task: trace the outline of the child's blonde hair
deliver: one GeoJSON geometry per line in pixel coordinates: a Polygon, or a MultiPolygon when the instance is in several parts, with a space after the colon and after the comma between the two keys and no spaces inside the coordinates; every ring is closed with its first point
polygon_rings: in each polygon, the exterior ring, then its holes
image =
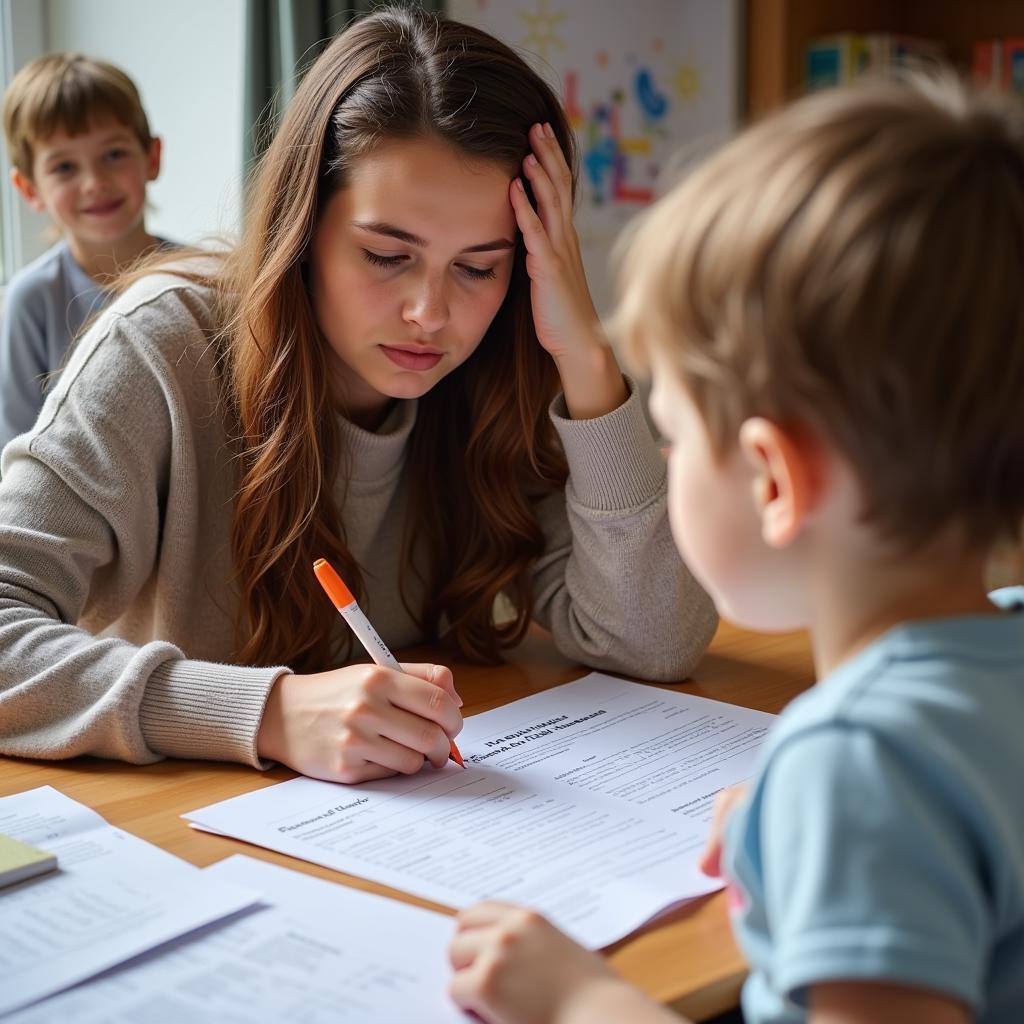
{"type": "Polygon", "coordinates": [[[87,131],[97,118],[107,115],[133,132],[145,150],[153,139],[136,85],[123,71],[111,64],[76,53],[53,53],[33,60],[18,71],[5,92],[3,108],[4,129],[11,164],[29,179],[33,178],[33,144],[46,139],[61,129],[73,136],[87,131]]]}
{"type": "Polygon", "coordinates": [[[841,450],[858,472],[865,498],[865,517],[890,538],[912,548],[953,525],[978,547],[1018,531],[1024,509],[1024,106],[1009,98],[971,93],[951,76],[874,83],[812,95],[755,126],[721,149],[649,211],[628,239],[622,260],[620,305],[612,325],[630,359],[642,367],[653,350],[672,365],[700,410],[717,454],[730,451],[742,421],[755,414],[819,431],[841,450]]]}

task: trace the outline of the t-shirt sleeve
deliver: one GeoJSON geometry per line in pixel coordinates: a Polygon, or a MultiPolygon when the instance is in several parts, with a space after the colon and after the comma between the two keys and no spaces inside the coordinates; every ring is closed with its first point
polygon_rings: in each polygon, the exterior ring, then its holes
{"type": "Polygon", "coordinates": [[[49,370],[46,357],[45,315],[32,300],[32,294],[13,282],[7,294],[0,322],[0,450],[14,437],[28,430],[34,423],[43,403],[44,376],[49,370]]]}
{"type": "Polygon", "coordinates": [[[817,982],[845,979],[897,983],[944,993],[977,1008],[982,998],[986,959],[993,931],[978,850],[967,827],[945,797],[933,772],[901,753],[869,730],[832,724],[791,738],[774,756],[765,780],[760,818],[766,912],[771,939],[771,987],[806,1005],[808,987],[817,982]]]}

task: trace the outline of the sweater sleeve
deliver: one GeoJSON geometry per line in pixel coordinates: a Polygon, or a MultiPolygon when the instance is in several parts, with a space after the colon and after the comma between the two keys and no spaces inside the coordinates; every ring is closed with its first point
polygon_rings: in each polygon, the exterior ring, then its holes
{"type": "Polygon", "coordinates": [[[179,647],[157,638],[137,646],[111,635],[93,635],[78,625],[84,614],[114,623],[159,569],[167,489],[182,486],[178,474],[190,441],[185,403],[159,350],[116,311],[108,311],[84,338],[46,402],[33,431],[18,438],[4,453],[0,489],[0,753],[53,759],[88,754],[142,763],[170,756],[234,760],[260,766],[255,740],[266,698],[281,669],[251,669],[187,659],[179,647]]]}
{"type": "Polygon", "coordinates": [[[548,546],[535,568],[534,587],[537,620],[552,631],[556,645],[566,655],[591,666],[654,680],[677,681],[688,676],[706,648],[718,623],[712,602],[683,564],[671,536],[667,513],[666,465],[645,422],[636,385],[629,380],[630,396],[621,407],[593,420],[571,420],[561,395],[552,404],[551,415],[567,456],[569,475],[565,492],[546,497],[537,510],[548,546]]]}

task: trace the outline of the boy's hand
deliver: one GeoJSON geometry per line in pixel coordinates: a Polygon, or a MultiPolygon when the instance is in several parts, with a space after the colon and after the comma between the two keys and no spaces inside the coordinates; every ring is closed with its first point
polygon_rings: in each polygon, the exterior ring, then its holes
{"type": "Polygon", "coordinates": [[[448,989],[456,1004],[491,1024],[596,1024],[600,1021],[660,1022],[677,1020],[614,974],[601,957],[582,948],[533,910],[491,900],[466,909],[457,916],[457,932],[448,951],[455,972],[448,989]]]}
{"type": "Polygon", "coordinates": [[[710,877],[721,877],[721,864],[722,842],[727,821],[738,804],[746,794],[747,786],[743,784],[725,789],[719,792],[715,800],[713,820],[710,834],[699,864],[700,870],[710,877]]]}

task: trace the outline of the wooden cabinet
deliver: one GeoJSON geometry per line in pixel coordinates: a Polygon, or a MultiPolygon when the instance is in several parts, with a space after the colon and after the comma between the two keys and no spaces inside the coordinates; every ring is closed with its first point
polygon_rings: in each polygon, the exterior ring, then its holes
{"type": "Polygon", "coordinates": [[[804,51],[808,42],[815,37],[840,32],[888,32],[934,39],[944,43],[949,60],[965,69],[970,67],[972,43],[977,39],[1024,37],[1024,0],[747,0],[747,104],[749,116],[755,117],[802,93],[804,51]]]}

